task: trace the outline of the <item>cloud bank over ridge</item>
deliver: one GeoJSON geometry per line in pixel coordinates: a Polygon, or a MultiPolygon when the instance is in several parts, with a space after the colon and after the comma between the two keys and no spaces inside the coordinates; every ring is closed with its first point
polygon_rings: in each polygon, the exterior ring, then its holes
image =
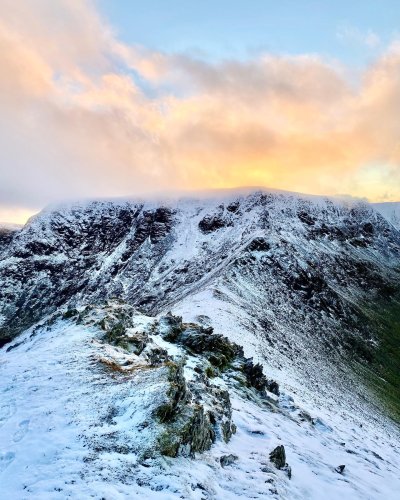
{"type": "Polygon", "coordinates": [[[28,0],[21,2],[0,0],[0,61],[2,77],[0,81],[0,145],[2,156],[0,167],[0,220],[2,211],[35,209],[65,197],[120,196],[170,189],[179,190],[257,185],[320,194],[347,193],[376,200],[400,200],[400,44],[394,41],[377,60],[357,75],[334,61],[326,61],[315,55],[264,55],[244,60],[209,61],[186,54],[169,54],[123,43],[99,14],[94,2],[79,0],[28,0]]]}

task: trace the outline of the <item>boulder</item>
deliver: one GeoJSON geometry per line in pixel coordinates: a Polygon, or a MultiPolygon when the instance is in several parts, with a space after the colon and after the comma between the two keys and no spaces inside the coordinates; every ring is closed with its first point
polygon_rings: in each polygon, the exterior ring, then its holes
{"type": "Polygon", "coordinates": [[[285,449],[283,445],[279,445],[271,452],[269,456],[270,460],[278,469],[282,469],[285,467],[286,463],[286,456],[285,449]]]}
{"type": "Polygon", "coordinates": [[[340,465],[336,467],[335,470],[337,473],[342,474],[343,474],[345,467],[345,465],[340,465]]]}
{"type": "Polygon", "coordinates": [[[238,460],[238,456],[231,454],[227,455],[224,455],[220,457],[220,463],[222,467],[225,467],[230,465],[234,463],[238,460]]]}

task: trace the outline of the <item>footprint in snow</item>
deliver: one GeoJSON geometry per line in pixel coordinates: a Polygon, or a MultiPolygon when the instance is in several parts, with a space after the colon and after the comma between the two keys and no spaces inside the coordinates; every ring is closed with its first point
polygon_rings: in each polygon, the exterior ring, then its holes
{"type": "Polygon", "coordinates": [[[24,420],[19,423],[18,430],[14,433],[13,440],[14,442],[18,442],[22,440],[28,431],[29,429],[29,425],[30,421],[28,420],[24,420]]]}
{"type": "Polygon", "coordinates": [[[0,428],[15,412],[15,406],[13,403],[10,403],[6,404],[0,405],[0,428]]]}
{"type": "Polygon", "coordinates": [[[11,452],[0,453],[0,473],[3,472],[14,459],[15,457],[15,453],[11,452]]]}

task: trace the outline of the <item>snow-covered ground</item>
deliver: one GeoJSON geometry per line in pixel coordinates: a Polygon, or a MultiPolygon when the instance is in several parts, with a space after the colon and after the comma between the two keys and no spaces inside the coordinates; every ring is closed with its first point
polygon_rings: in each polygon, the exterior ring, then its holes
{"type": "MultiPolygon", "coordinates": [[[[237,431],[227,444],[220,440],[195,459],[159,457],[143,463],[141,452],[156,438],[157,424],[142,426],[166,390],[165,373],[143,367],[135,356],[103,342],[103,333],[92,325],[63,320],[31,328],[0,349],[0,500],[84,498],[107,499],[143,498],[244,499],[271,496],[284,499],[396,499],[400,490],[399,428],[388,418],[382,402],[351,369],[348,340],[377,346],[376,329],[367,322],[358,306],[363,300],[373,304],[399,285],[400,234],[396,220],[397,206],[373,206],[359,200],[333,199],[288,193],[260,191],[219,193],[195,199],[144,201],[121,200],[80,203],[50,208],[32,218],[22,230],[5,234],[0,247],[0,342],[5,342],[32,323],[64,307],[81,307],[115,298],[156,316],[172,311],[186,320],[201,323],[243,346],[245,354],[262,363],[267,377],[275,379],[282,388],[278,406],[270,407],[242,391],[226,376],[211,379],[213,384],[228,388],[237,431]],[[293,473],[291,480],[271,464],[268,454],[279,444],[283,444],[293,473]],[[137,369],[121,373],[109,371],[101,359],[119,364],[132,363],[137,369]],[[220,458],[231,453],[239,458],[232,465],[221,467],[220,458]],[[334,470],[339,464],[346,466],[343,475],[334,470]]],[[[137,328],[151,332],[152,340],[172,356],[182,356],[182,350],[151,329],[157,320],[136,315],[137,328]]],[[[196,358],[189,355],[184,372],[187,382],[195,377],[196,358]]]]}
{"type": "MultiPolygon", "coordinates": [[[[178,498],[203,499],[264,498],[268,496],[284,499],[375,499],[396,500],[400,489],[400,459],[397,436],[367,422],[361,425],[343,418],[340,413],[321,416],[316,412],[312,413],[313,424],[301,412],[302,401],[295,401],[287,394],[282,394],[277,408],[248,399],[226,377],[213,379],[213,383],[229,389],[237,431],[228,444],[219,440],[210,450],[193,458],[159,458],[142,463],[138,458],[145,434],[139,425],[154,393],[159,390],[160,380],[140,370],[121,376],[104,369],[98,359],[133,360],[135,356],[103,343],[101,331],[97,328],[64,320],[28,330],[14,342],[15,347],[7,352],[8,344],[0,352],[0,496],[2,500],[90,498],[111,500],[133,498],[173,499],[178,498]],[[269,460],[269,453],[279,444],[283,444],[293,473],[291,481],[283,471],[276,470],[269,460]],[[220,466],[220,456],[234,454],[239,458],[231,466],[220,466]],[[343,475],[336,472],[335,467],[342,464],[346,466],[343,475]]],[[[179,354],[179,348],[154,334],[152,338],[173,355],[179,354]]],[[[154,320],[139,317],[138,328],[148,329],[154,320]]],[[[189,357],[185,375],[190,378],[194,360],[189,357]]]]}
{"type": "Polygon", "coordinates": [[[382,215],[392,224],[400,230],[400,202],[385,202],[383,203],[374,203],[373,205],[376,210],[382,215]]]}

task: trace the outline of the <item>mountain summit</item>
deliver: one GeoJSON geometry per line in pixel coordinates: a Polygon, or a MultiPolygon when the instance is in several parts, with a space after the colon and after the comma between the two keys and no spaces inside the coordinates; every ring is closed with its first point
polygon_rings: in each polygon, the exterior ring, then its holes
{"type": "MultiPolygon", "coordinates": [[[[164,430],[175,433],[173,460],[201,460],[192,479],[203,486],[192,490],[188,498],[201,498],[193,491],[204,491],[202,498],[216,498],[230,489],[217,490],[215,485],[233,469],[253,475],[248,446],[257,450],[259,462],[278,463],[278,482],[268,490],[272,495],[288,495],[292,498],[319,498],[314,486],[329,488],[333,499],[341,490],[351,498],[367,498],[371,487],[378,497],[390,498],[390,492],[374,478],[380,474],[392,481],[400,464],[397,452],[383,453],[395,444],[400,418],[399,394],[400,284],[400,230],[383,208],[359,200],[335,199],[280,192],[257,191],[216,194],[194,199],[138,201],[130,200],[84,202],[52,207],[33,217],[24,228],[0,232],[0,323],[1,355],[11,383],[13,370],[24,367],[31,352],[35,363],[26,367],[39,377],[52,376],[48,363],[43,373],[36,365],[45,357],[59,359],[59,377],[71,349],[77,386],[69,397],[77,397],[80,376],[78,358],[85,353],[96,363],[85,367],[87,383],[95,388],[98,375],[104,382],[109,399],[120,399],[109,421],[119,427],[123,418],[132,443],[122,452],[123,438],[113,450],[124,470],[131,453],[138,459],[136,434],[141,422],[124,418],[128,396],[123,392],[113,395],[113,381],[104,369],[123,375],[131,388],[150,392],[157,382],[181,388],[163,417],[155,417],[164,430]],[[224,457],[204,485],[196,475],[219,448],[224,443],[224,457]],[[162,366],[187,366],[166,371],[154,371],[153,381],[143,376],[152,366],[150,351],[157,347],[162,366]],[[179,434],[185,417],[201,434],[179,434]],[[214,400],[228,397],[234,402],[226,415],[214,400]],[[319,476],[313,486],[295,477],[298,472],[319,476]],[[244,383],[257,392],[245,392],[233,383],[245,373],[244,383]],[[122,307],[126,323],[110,332],[122,307]],[[137,380],[126,367],[138,365],[141,375],[137,380]],[[194,393],[202,410],[192,409],[194,393]],[[86,348],[85,339],[95,344],[86,348]],[[228,395],[216,394],[223,388],[228,395]]],[[[232,498],[268,493],[255,485],[259,479],[237,481],[231,492],[232,498]]],[[[132,481],[138,486],[139,473],[133,472],[129,479],[114,479],[126,494],[132,481]]],[[[98,433],[89,440],[102,443],[94,453],[99,461],[106,438],[98,433]]],[[[141,450],[147,447],[161,428],[156,426],[141,450]]],[[[133,405],[155,405],[154,401],[138,398],[133,405]]],[[[93,479],[95,473],[86,462],[85,471],[93,479]]],[[[177,482],[176,493],[188,495],[177,482]]],[[[84,397],[81,404],[92,404],[84,397]]],[[[95,418],[107,418],[99,412],[95,418]]]]}

